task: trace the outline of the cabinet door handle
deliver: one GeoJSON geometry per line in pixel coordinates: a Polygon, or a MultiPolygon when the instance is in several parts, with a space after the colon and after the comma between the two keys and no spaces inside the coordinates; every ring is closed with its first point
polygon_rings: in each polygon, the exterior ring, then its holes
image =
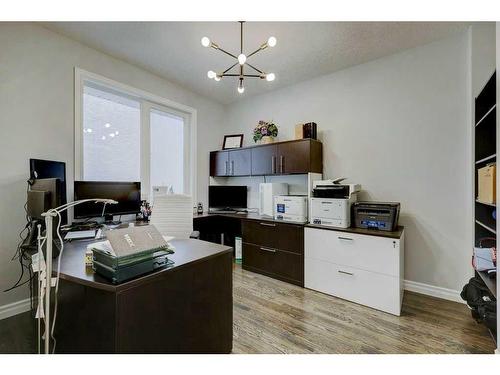
{"type": "Polygon", "coordinates": [[[225,161],[225,175],[228,175],[229,174],[228,161],[225,161]]]}
{"type": "Polygon", "coordinates": [[[231,175],[234,175],[234,162],[232,159],[231,164],[231,175]]]}
{"type": "Polygon", "coordinates": [[[340,270],[338,270],[338,274],[339,273],[347,275],[352,276],[355,274],[352,273],[340,270]]]}
{"type": "Polygon", "coordinates": [[[272,174],[276,174],[276,156],[272,156],[272,160],[271,158],[272,164],[272,174]]]}
{"type": "Polygon", "coordinates": [[[276,225],[277,224],[266,223],[260,222],[259,224],[264,226],[275,227],[276,225]]]}
{"type": "Polygon", "coordinates": [[[284,156],[282,155],[280,155],[280,173],[283,173],[284,167],[283,168],[284,162],[284,156]]]}
{"type": "Polygon", "coordinates": [[[340,240],[349,241],[353,241],[353,239],[351,238],[343,237],[339,236],[338,239],[340,240]]]}
{"type": "Polygon", "coordinates": [[[276,251],[275,249],[263,247],[259,247],[261,248],[259,249],[265,251],[275,253],[276,251]]]}

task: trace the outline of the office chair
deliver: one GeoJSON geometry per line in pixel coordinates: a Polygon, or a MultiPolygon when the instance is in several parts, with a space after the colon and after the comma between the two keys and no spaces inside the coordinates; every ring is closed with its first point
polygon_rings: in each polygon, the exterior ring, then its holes
{"type": "Polygon", "coordinates": [[[181,239],[193,238],[198,239],[199,237],[199,232],[193,230],[193,206],[191,196],[180,194],[167,194],[163,195],[159,195],[154,197],[154,205],[152,208],[152,214],[149,222],[154,225],[162,235],[175,237],[181,239]]]}

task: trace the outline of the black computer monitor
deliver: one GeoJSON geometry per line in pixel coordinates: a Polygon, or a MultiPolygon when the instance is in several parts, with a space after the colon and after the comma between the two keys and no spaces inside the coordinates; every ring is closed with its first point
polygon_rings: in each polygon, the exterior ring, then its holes
{"type": "MultiPolygon", "coordinates": [[[[141,189],[140,182],[119,182],[97,181],[74,181],[74,201],[93,198],[112,199],[118,202],[118,204],[107,204],[105,208],[104,214],[108,222],[112,220],[112,215],[117,215],[136,214],[140,212],[141,202],[141,189]]],[[[75,219],[99,217],[103,215],[104,203],[99,203],[90,202],[80,204],[74,207],[74,215],[75,219]]]]}
{"type": "MultiPolygon", "coordinates": [[[[58,194],[60,194],[59,201],[60,204],[67,204],[66,185],[66,170],[65,163],[60,161],[56,161],[39,159],[29,159],[30,171],[30,179],[31,181],[39,179],[50,179],[54,178],[59,180],[58,194]]],[[[63,224],[67,223],[67,213],[63,212],[61,215],[62,221],[63,224]]]]}
{"type": "Polygon", "coordinates": [[[229,210],[246,209],[247,207],[247,186],[217,186],[209,186],[209,208],[222,210],[229,209],[229,210]]]}

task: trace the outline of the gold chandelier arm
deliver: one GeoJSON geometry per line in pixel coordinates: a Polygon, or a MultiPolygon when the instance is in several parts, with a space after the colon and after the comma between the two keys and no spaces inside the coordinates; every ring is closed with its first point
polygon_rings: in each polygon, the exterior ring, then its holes
{"type": "Polygon", "coordinates": [[[237,59],[237,55],[236,57],[235,55],[231,53],[226,51],[218,46],[215,48],[214,46],[213,48],[222,52],[236,59],[237,59]]]}
{"type": "Polygon", "coordinates": [[[258,49],[257,49],[248,55],[247,58],[248,58],[267,48],[267,43],[262,44],[258,49]]]}
{"type": "Polygon", "coordinates": [[[220,76],[223,77],[239,77],[256,78],[263,78],[262,75],[254,74],[244,74],[242,75],[238,74],[230,73],[228,74],[224,74],[220,76]]]}
{"type": "Polygon", "coordinates": [[[264,72],[252,65],[248,63],[245,64],[247,65],[253,69],[254,70],[261,74],[265,74],[264,72]]]}
{"type": "Polygon", "coordinates": [[[238,62],[237,62],[222,72],[222,76],[223,75],[229,71],[237,65],[238,65],[238,62]]]}

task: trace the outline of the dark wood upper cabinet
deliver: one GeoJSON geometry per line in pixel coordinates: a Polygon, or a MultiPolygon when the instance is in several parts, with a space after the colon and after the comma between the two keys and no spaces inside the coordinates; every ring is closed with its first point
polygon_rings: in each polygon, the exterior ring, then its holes
{"type": "Polygon", "coordinates": [[[252,175],[271,175],[277,173],[277,152],[278,146],[273,144],[274,145],[268,145],[257,147],[251,149],[252,171],[252,175]]]}
{"type": "Polygon", "coordinates": [[[229,176],[229,153],[226,151],[214,151],[210,153],[210,176],[216,177],[219,176],[229,176]]]}
{"type": "Polygon", "coordinates": [[[312,172],[313,173],[323,173],[322,147],[322,143],[318,141],[309,139],[295,142],[286,142],[278,144],[278,156],[279,174],[295,174],[312,172]]]}
{"type": "Polygon", "coordinates": [[[247,176],[251,175],[251,149],[240,149],[238,150],[233,150],[229,151],[229,176],[247,176]]]}
{"type": "Polygon", "coordinates": [[[300,142],[298,143],[283,143],[278,146],[278,156],[279,174],[288,174],[299,173],[302,171],[310,169],[310,158],[305,156],[310,154],[310,142],[300,142]]]}
{"type": "Polygon", "coordinates": [[[280,142],[272,144],[255,146],[233,150],[214,151],[210,153],[210,176],[214,177],[221,176],[236,176],[290,174],[322,173],[323,169],[322,152],[322,143],[316,140],[308,139],[280,142]]]}

